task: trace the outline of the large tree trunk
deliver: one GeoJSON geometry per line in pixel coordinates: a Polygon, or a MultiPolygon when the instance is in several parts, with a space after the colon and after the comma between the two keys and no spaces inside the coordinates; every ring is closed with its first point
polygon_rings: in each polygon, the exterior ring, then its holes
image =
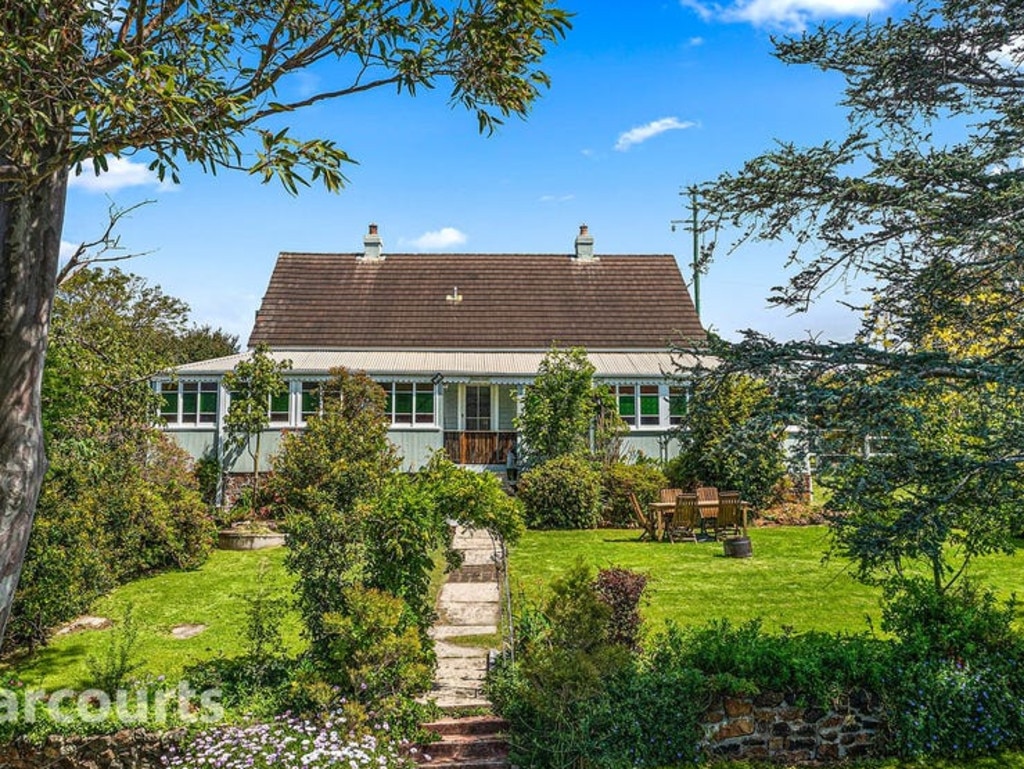
{"type": "Polygon", "coordinates": [[[46,464],[41,421],[41,380],[47,342],[49,317],[54,294],[66,195],[67,171],[60,171],[29,188],[16,183],[0,184],[0,643],[3,637],[21,569],[46,464]]]}

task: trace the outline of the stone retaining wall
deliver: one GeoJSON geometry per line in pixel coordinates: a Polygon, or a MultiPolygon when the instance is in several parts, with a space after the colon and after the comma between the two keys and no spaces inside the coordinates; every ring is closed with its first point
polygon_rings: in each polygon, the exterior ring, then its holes
{"type": "Polygon", "coordinates": [[[878,703],[867,692],[856,692],[850,695],[844,707],[836,709],[799,706],[794,697],[772,692],[766,692],[754,697],[724,697],[713,703],[705,714],[703,748],[716,757],[755,760],[769,760],[789,762],[822,761],[836,761],[872,754],[880,739],[881,722],[878,703]]]}
{"type": "MultiPolygon", "coordinates": [[[[878,703],[866,692],[854,692],[842,708],[828,709],[798,705],[794,697],[767,691],[755,697],[723,697],[711,704],[704,717],[702,748],[714,757],[753,760],[770,760],[793,763],[812,761],[837,761],[873,754],[880,739],[881,723],[878,703]]],[[[154,733],[139,729],[92,737],[51,735],[41,748],[22,741],[0,746],[0,769],[163,769],[160,757],[168,747],[179,742],[184,732],[154,733]]]]}
{"type": "Polygon", "coordinates": [[[136,730],[123,730],[113,734],[92,736],[72,736],[50,735],[43,746],[35,746],[21,740],[5,745],[0,745],[0,769],[98,769],[163,769],[160,758],[168,747],[178,744],[184,733],[180,730],[163,733],[156,733],[137,728],[136,730]]]}

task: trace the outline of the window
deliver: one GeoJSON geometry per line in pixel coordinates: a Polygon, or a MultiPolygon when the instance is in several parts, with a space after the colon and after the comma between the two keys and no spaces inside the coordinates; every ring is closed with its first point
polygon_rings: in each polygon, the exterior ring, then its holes
{"type": "Polygon", "coordinates": [[[661,424],[660,407],[660,389],[658,385],[618,385],[616,389],[616,397],[620,416],[630,427],[656,426],[661,424]]]}
{"type": "Polygon", "coordinates": [[[435,423],[435,396],[433,384],[427,383],[393,382],[395,383],[382,383],[387,396],[387,410],[391,418],[392,425],[431,425],[435,423]]]}
{"type": "Polygon", "coordinates": [[[192,382],[161,382],[160,391],[161,401],[160,414],[166,423],[186,425],[215,424],[217,419],[219,385],[216,381],[192,382]]]}
{"type": "Polygon", "coordinates": [[[640,419],[641,425],[656,425],[660,424],[660,408],[659,387],[656,385],[639,386],[640,419]]]}
{"type": "Polygon", "coordinates": [[[686,388],[677,386],[669,387],[669,423],[672,425],[680,425],[682,422],[687,410],[687,399],[686,388]]]}
{"type": "Polygon", "coordinates": [[[287,424],[289,421],[289,407],[290,399],[289,390],[285,389],[284,391],[269,397],[269,422],[272,424],[287,424]]]}
{"type": "Polygon", "coordinates": [[[322,408],[322,396],[321,389],[324,383],[319,381],[303,381],[301,384],[301,402],[300,409],[301,419],[304,423],[312,416],[321,414],[322,408]]]}
{"type": "Polygon", "coordinates": [[[466,422],[465,427],[466,431],[491,431],[491,387],[487,385],[467,385],[465,389],[465,406],[466,422]]]}

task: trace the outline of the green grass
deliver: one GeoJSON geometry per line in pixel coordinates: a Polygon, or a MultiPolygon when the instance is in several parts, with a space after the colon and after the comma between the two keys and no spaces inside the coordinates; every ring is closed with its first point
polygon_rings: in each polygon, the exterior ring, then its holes
{"type": "MultiPolygon", "coordinates": [[[[838,559],[823,564],[822,557],[828,545],[827,529],[823,526],[750,528],[754,557],[747,559],[725,558],[721,543],[638,543],[636,530],[528,531],[509,558],[513,589],[530,602],[540,600],[546,584],[580,558],[599,568],[614,565],[639,571],[650,576],[649,602],[644,615],[651,627],[660,627],[666,618],[685,624],[701,624],[715,617],[739,621],[760,617],[767,629],[783,629],[861,632],[868,629],[867,616],[878,629],[880,591],[857,583],[848,572],[848,564],[838,559]]],[[[1024,582],[1024,554],[1013,557],[993,556],[979,561],[973,573],[979,581],[1007,597],[1024,582]]]]}
{"type": "MultiPolygon", "coordinates": [[[[214,551],[205,565],[196,571],[165,573],[124,585],[98,601],[89,613],[117,620],[122,618],[128,605],[134,605],[133,614],[139,631],[136,656],[144,664],[140,674],[154,677],[162,675],[173,681],[191,663],[221,655],[233,657],[244,650],[245,602],[239,598],[255,588],[260,562],[268,562],[267,583],[273,591],[285,596],[292,595],[293,578],[283,568],[285,547],[270,550],[247,552],[214,551]],[[178,640],[171,635],[171,628],[186,624],[205,624],[208,629],[193,638],[178,640]]],[[[87,658],[102,656],[108,642],[111,630],[78,632],[54,638],[50,644],[24,660],[10,660],[5,667],[14,670],[28,685],[51,691],[63,687],[82,688],[89,685],[87,658]]],[[[301,648],[299,616],[290,612],[282,626],[284,645],[292,651],[301,648]]]]}

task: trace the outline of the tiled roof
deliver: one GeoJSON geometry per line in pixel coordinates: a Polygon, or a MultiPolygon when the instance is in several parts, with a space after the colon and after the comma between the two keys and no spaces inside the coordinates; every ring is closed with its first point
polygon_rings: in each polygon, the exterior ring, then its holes
{"type": "Polygon", "coordinates": [[[250,347],[262,341],[275,348],[532,349],[545,349],[553,343],[584,346],[591,349],[658,349],[672,342],[702,338],[704,333],[673,255],[602,255],[588,263],[563,254],[388,254],[380,261],[361,260],[357,254],[281,253],[249,340],[250,347]],[[459,301],[448,300],[457,293],[459,301]]]}

